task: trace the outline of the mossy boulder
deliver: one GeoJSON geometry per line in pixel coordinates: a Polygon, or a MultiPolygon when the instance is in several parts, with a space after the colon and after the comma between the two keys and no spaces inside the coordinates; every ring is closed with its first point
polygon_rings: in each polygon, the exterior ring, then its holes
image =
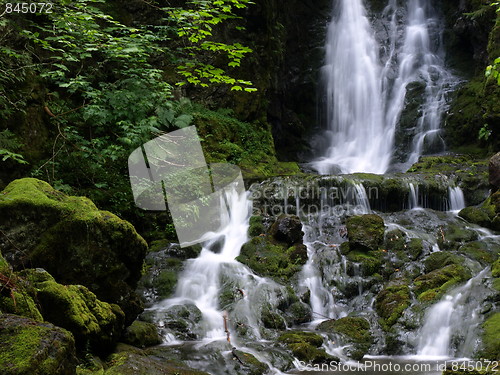
{"type": "Polygon", "coordinates": [[[4,259],[0,252],[0,277],[5,280],[0,283],[0,313],[9,313],[24,316],[39,321],[43,321],[43,318],[33,298],[35,294],[34,290],[28,280],[25,279],[12,271],[11,267],[4,259]]]}
{"type": "Polygon", "coordinates": [[[166,360],[139,349],[122,344],[120,344],[117,352],[108,357],[107,362],[108,368],[105,370],[104,375],[210,375],[205,372],[190,368],[184,364],[171,360],[166,360]]]}
{"type": "Polygon", "coordinates": [[[106,353],[113,349],[120,337],[123,329],[124,315],[119,306],[100,301],[96,296],[85,287],[80,285],[61,285],[52,280],[35,283],[37,300],[41,306],[42,314],[45,320],[64,328],[73,333],[76,341],[77,348],[83,349],[89,346],[97,351],[106,353]]]}
{"type": "Polygon", "coordinates": [[[489,163],[489,181],[490,185],[494,190],[494,191],[500,189],[500,151],[490,158],[489,163]]]}
{"type": "Polygon", "coordinates": [[[483,331],[482,338],[483,348],[481,352],[481,358],[492,360],[500,360],[500,339],[499,341],[500,333],[500,312],[496,312],[489,317],[482,325],[483,331]]]}
{"type": "Polygon", "coordinates": [[[351,251],[357,250],[362,251],[378,250],[380,246],[382,246],[384,239],[384,234],[385,228],[383,219],[380,216],[372,214],[363,215],[350,217],[346,220],[346,225],[348,233],[349,243],[351,251]]]}
{"type": "Polygon", "coordinates": [[[442,297],[450,289],[460,283],[467,281],[471,276],[471,272],[466,268],[458,264],[451,264],[442,268],[434,270],[428,273],[418,277],[414,281],[414,290],[420,301],[434,301],[442,297]]]}
{"type": "Polygon", "coordinates": [[[312,321],[312,310],[309,304],[299,301],[298,301],[291,304],[286,310],[285,318],[290,325],[299,324],[303,324],[312,321]]]}
{"type": "Polygon", "coordinates": [[[277,311],[273,310],[272,306],[266,305],[261,312],[261,321],[265,328],[275,329],[279,329],[281,330],[286,329],[286,322],[284,318],[277,311]]]}
{"type": "Polygon", "coordinates": [[[73,337],[70,332],[49,323],[41,323],[24,317],[8,314],[0,314],[0,368],[3,375],[74,375],[76,367],[75,345],[73,337]]]}
{"type": "Polygon", "coordinates": [[[141,275],[142,263],[147,250],[147,244],[137,233],[131,224],[106,211],[100,211],[88,198],[68,196],[54,189],[48,183],[32,178],[26,178],[11,182],[0,195],[0,243],[4,256],[15,269],[23,269],[25,264],[46,269],[60,283],[85,285],[103,301],[120,305],[126,315],[127,322],[131,323],[142,310],[142,305],[134,290],[141,275]]]}
{"type": "Polygon", "coordinates": [[[269,371],[269,367],[265,364],[261,362],[253,355],[233,348],[232,352],[234,357],[239,361],[241,361],[242,366],[244,366],[244,374],[249,375],[260,375],[264,374],[269,371]]]}
{"type": "Polygon", "coordinates": [[[425,272],[428,273],[446,266],[454,264],[463,264],[464,258],[460,256],[450,252],[441,251],[443,252],[434,252],[424,259],[423,264],[424,262],[425,272]]]}
{"type": "Polygon", "coordinates": [[[382,327],[387,330],[396,323],[406,309],[410,304],[411,298],[410,293],[410,289],[408,285],[408,281],[403,279],[399,279],[393,281],[386,285],[382,291],[377,296],[375,302],[375,308],[378,314],[382,319],[382,327]]]}
{"type": "Polygon", "coordinates": [[[274,241],[270,236],[260,236],[253,238],[243,246],[237,260],[248,266],[258,274],[262,276],[270,277],[280,282],[288,282],[293,275],[301,270],[302,265],[306,263],[307,259],[307,249],[304,244],[299,244],[289,247],[285,244],[274,241]]]}
{"type": "Polygon", "coordinates": [[[370,324],[366,319],[359,317],[345,317],[335,320],[329,320],[321,323],[316,329],[322,332],[338,335],[340,336],[340,341],[344,344],[349,344],[348,348],[346,348],[346,354],[351,358],[355,360],[361,360],[368,351],[373,343],[373,338],[370,332],[370,324]]]}
{"type": "Polygon", "coordinates": [[[492,247],[488,247],[486,243],[482,241],[475,241],[466,244],[459,248],[459,253],[464,255],[471,259],[478,261],[481,265],[486,266],[491,264],[498,258],[499,254],[499,250],[492,247]]]}
{"type": "Polygon", "coordinates": [[[477,224],[481,226],[495,230],[500,232],[500,191],[498,191],[493,194],[484,202],[480,206],[467,207],[463,209],[459,212],[459,216],[471,223],[477,224]]]}
{"type": "Polygon", "coordinates": [[[183,340],[191,340],[199,338],[198,335],[198,324],[202,318],[202,312],[193,304],[187,304],[183,305],[175,305],[169,308],[168,310],[157,313],[152,311],[145,312],[142,316],[146,321],[150,321],[150,315],[154,316],[154,320],[161,322],[160,325],[164,327],[165,332],[161,332],[163,333],[175,331],[177,337],[183,340]]]}
{"type": "Polygon", "coordinates": [[[147,322],[135,320],[131,326],[127,327],[123,335],[123,342],[136,347],[143,348],[156,345],[161,344],[162,341],[158,333],[156,325],[147,322]]]}
{"type": "MultiPolygon", "coordinates": [[[[379,273],[382,267],[383,263],[383,258],[385,253],[380,251],[370,251],[366,252],[356,251],[351,251],[346,256],[348,260],[355,263],[360,265],[360,271],[363,276],[370,276],[376,273],[379,273]]],[[[352,271],[348,273],[353,273],[352,271]]]]}
{"type": "Polygon", "coordinates": [[[279,336],[278,341],[285,344],[292,352],[296,358],[307,363],[322,363],[336,359],[326,353],[324,349],[320,349],[320,347],[323,343],[323,338],[318,334],[312,332],[290,331],[279,336]]]}
{"type": "Polygon", "coordinates": [[[438,228],[437,235],[437,242],[441,250],[457,250],[459,247],[467,242],[474,241],[478,239],[478,235],[475,231],[465,228],[463,225],[453,224],[446,225],[448,226],[438,228]]]}

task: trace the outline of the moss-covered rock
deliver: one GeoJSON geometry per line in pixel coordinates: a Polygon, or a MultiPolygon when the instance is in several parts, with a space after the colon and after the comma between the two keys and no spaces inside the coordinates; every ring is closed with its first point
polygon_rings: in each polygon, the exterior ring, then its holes
{"type": "Polygon", "coordinates": [[[376,273],[379,273],[382,267],[383,263],[383,258],[385,253],[380,251],[372,251],[364,252],[356,251],[352,251],[347,254],[346,258],[352,262],[360,264],[360,270],[363,276],[370,276],[376,273]]]}
{"type": "Polygon", "coordinates": [[[385,227],[383,219],[380,216],[372,214],[364,215],[349,217],[346,222],[350,248],[351,251],[356,250],[362,251],[377,250],[383,244],[385,227]]]}
{"type": "Polygon", "coordinates": [[[470,229],[466,228],[462,225],[454,224],[450,224],[445,227],[438,228],[437,235],[437,242],[441,250],[456,250],[462,245],[467,242],[474,241],[478,239],[478,233],[470,229]]]}
{"type": "Polygon", "coordinates": [[[320,331],[338,335],[340,335],[340,339],[343,344],[349,344],[346,353],[349,357],[355,360],[361,360],[368,351],[373,342],[373,338],[370,332],[370,324],[366,319],[359,317],[345,317],[337,320],[329,320],[321,323],[316,329],[320,331]]]}
{"type": "Polygon", "coordinates": [[[296,273],[300,270],[302,265],[306,263],[307,259],[307,249],[304,245],[300,244],[289,247],[282,243],[278,243],[268,236],[261,236],[253,238],[242,247],[240,254],[237,260],[248,266],[258,274],[264,276],[270,277],[280,282],[286,282],[296,273]]]}
{"type": "Polygon", "coordinates": [[[414,290],[417,295],[419,300],[424,301],[434,301],[442,297],[450,289],[460,283],[467,281],[471,276],[470,271],[464,267],[458,264],[451,264],[442,268],[434,270],[424,275],[417,277],[414,281],[414,290]]]}
{"type": "Polygon", "coordinates": [[[264,327],[272,329],[278,329],[282,330],[286,328],[286,322],[284,318],[276,311],[272,309],[272,306],[266,305],[261,312],[261,320],[264,327]]]}
{"type": "Polygon", "coordinates": [[[139,349],[120,344],[118,351],[110,356],[107,360],[108,367],[103,375],[210,375],[205,372],[192,369],[181,363],[171,360],[167,360],[159,358],[153,355],[149,355],[147,351],[143,351],[139,349]]]}
{"type": "Polygon", "coordinates": [[[483,333],[482,338],[483,348],[481,352],[481,358],[492,360],[500,360],[500,339],[499,341],[500,333],[500,312],[496,312],[489,317],[483,324],[483,333]]]}
{"type": "Polygon", "coordinates": [[[64,328],[73,333],[78,348],[83,349],[88,345],[96,351],[105,352],[110,351],[119,339],[123,328],[124,315],[119,306],[100,301],[96,296],[85,287],[80,285],[61,285],[52,280],[48,280],[34,284],[37,290],[36,295],[41,307],[42,314],[45,320],[64,328]]]}
{"type": "Polygon", "coordinates": [[[459,212],[459,216],[460,216],[469,222],[498,231],[500,231],[500,191],[498,191],[493,194],[485,201],[481,205],[472,207],[467,207],[459,212]]]}
{"type": "Polygon", "coordinates": [[[125,313],[128,322],[132,322],[142,309],[140,301],[134,290],[141,275],[142,263],[148,246],[137,233],[131,224],[106,211],[100,211],[88,198],[68,196],[52,188],[48,183],[32,178],[26,178],[11,182],[0,195],[0,243],[5,258],[17,269],[24,268],[25,264],[44,268],[60,282],[67,284],[81,284],[86,286],[104,301],[119,304],[125,313]]]}
{"type": "Polygon", "coordinates": [[[135,320],[131,326],[127,327],[123,335],[123,342],[136,347],[143,348],[160,344],[162,341],[158,333],[157,327],[154,324],[142,321],[135,320]]]}
{"type": "Polygon", "coordinates": [[[293,303],[286,309],[286,313],[285,318],[290,325],[299,324],[303,324],[312,321],[312,310],[309,304],[299,301],[293,303]]]}
{"type": "Polygon", "coordinates": [[[378,314],[382,319],[382,325],[385,330],[389,329],[401,317],[403,313],[410,304],[410,290],[407,280],[399,279],[388,283],[381,292],[377,296],[375,302],[375,308],[378,314]]]}
{"type": "Polygon", "coordinates": [[[76,366],[74,339],[68,331],[48,323],[40,323],[27,318],[8,314],[0,314],[0,367],[3,375],[74,375],[76,366]]]}
{"type": "Polygon", "coordinates": [[[245,374],[252,375],[260,375],[264,374],[269,371],[269,367],[265,364],[261,362],[253,355],[233,348],[232,352],[234,357],[239,361],[241,361],[241,365],[245,367],[245,374]]]}
{"type": "Polygon", "coordinates": [[[292,352],[296,358],[307,363],[321,363],[337,359],[328,355],[325,351],[326,350],[318,348],[323,344],[323,338],[319,335],[312,332],[291,331],[283,334],[278,338],[278,341],[284,343],[292,352]]]}
{"type": "Polygon", "coordinates": [[[453,253],[449,252],[434,252],[427,257],[424,261],[425,272],[430,272],[444,267],[453,264],[463,264],[464,258],[453,253]]]}
{"type": "Polygon", "coordinates": [[[466,244],[459,248],[459,253],[464,255],[471,259],[473,259],[485,266],[492,264],[498,257],[499,253],[498,249],[491,248],[485,243],[481,241],[475,241],[466,244]]]}

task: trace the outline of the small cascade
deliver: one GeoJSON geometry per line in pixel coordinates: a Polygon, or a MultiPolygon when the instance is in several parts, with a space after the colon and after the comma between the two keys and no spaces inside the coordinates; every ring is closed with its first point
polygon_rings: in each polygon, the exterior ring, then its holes
{"type": "Polygon", "coordinates": [[[465,208],[465,200],[463,192],[461,188],[459,187],[450,187],[448,188],[449,198],[449,211],[458,212],[464,208],[465,208]]]}
{"type": "Polygon", "coordinates": [[[369,200],[366,191],[365,187],[360,183],[356,183],[354,184],[355,192],[355,201],[357,206],[362,209],[362,214],[367,214],[371,212],[371,210],[369,200]]]}
{"type": "Polygon", "coordinates": [[[471,279],[464,285],[457,288],[448,293],[443,299],[428,310],[426,315],[424,324],[420,331],[419,335],[420,339],[418,345],[417,356],[428,357],[448,357],[456,356],[464,357],[469,356],[474,352],[475,338],[475,334],[480,321],[480,312],[481,306],[479,302],[478,289],[481,285],[482,280],[486,277],[489,270],[485,269],[471,279]],[[458,348],[453,348],[452,343],[453,339],[459,335],[461,343],[458,348]]]}
{"type": "MultiPolygon", "coordinates": [[[[203,313],[202,328],[202,333],[206,338],[215,339],[224,338],[223,313],[218,310],[218,300],[220,285],[220,275],[224,264],[235,263],[235,259],[239,254],[241,247],[247,240],[248,221],[250,214],[250,203],[246,195],[239,196],[234,189],[228,196],[229,208],[229,213],[225,210],[220,211],[226,213],[222,220],[222,229],[217,233],[212,233],[212,239],[205,244],[198,258],[188,261],[185,269],[180,276],[174,297],[158,303],[153,309],[157,311],[165,310],[176,305],[193,304],[203,313]],[[218,254],[212,250],[218,245],[222,247],[218,254]]],[[[225,202],[221,202],[221,206],[225,207],[225,202]]]]}
{"type": "Polygon", "coordinates": [[[419,187],[413,183],[409,182],[409,196],[408,203],[409,209],[419,208],[420,207],[419,202],[419,187]]]}

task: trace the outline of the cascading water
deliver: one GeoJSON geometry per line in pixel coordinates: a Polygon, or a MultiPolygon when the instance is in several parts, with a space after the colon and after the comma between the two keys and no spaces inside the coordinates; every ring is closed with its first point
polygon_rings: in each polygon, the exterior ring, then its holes
{"type": "Polygon", "coordinates": [[[473,353],[475,342],[475,332],[480,322],[480,314],[481,304],[473,301],[478,296],[477,289],[481,287],[482,280],[486,277],[488,270],[484,270],[463,285],[455,289],[448,294],[439,302],[430,308],[426,315],[425,322],[419,334],[420,339],[418,346],[417,355],[425,357],[434,357],[469,356],[473,353]],[[461,335],[461,344],[459,348],[452,348],[452,340],[455,335],[461,335]]]}
{"type": "MultiPolygon", "coordinates": [[[[220,273],[224,264],[235,263],[235,259],[239,254],[241,247],[247,240],[248,220],[251,212],[249,201],[245,195],[239,196],[234,189],[228,196],[229,210],[221,210],[226,213],[221,221],[222,225],[220,231],[211,235],[212,239],[205,244],[198,258],[189,260],[184,271],[180,276],[174,296],[158,304],[153,309],[159,312],[176,305],[193,304],[203,313],[202,333],[206,338],[217,339],[224,338],[223,312],[218,310],[218,299],[220,287],[220,273]],[[222,243],[222,247],[219,253],[213,251],[214,245],[222,243]]],[[[225,201],[220,203],[225,207],[225,201]]]]}
{"type": "Polygon", "coordinates": [[[457,80],[445,69],[441,39],[442,29],[429,0],[408,0],[405,19],[401,21],[402,14],[395,1],[390,0],[382,16],[387,18],[388,41],[380,41],[388,46],[381,57],[378,53],[379,48],[361,0],[342,0],[339,5],[338,13],[329,26],[326,45],[326,62],[322,74],[324,79],[328,146],[322,158],[313,162],[312,166],[321,174],[362,172],[385,173],[389,168],[394,156],[394,137],[406,104],[408,86],[412,84],[421,87],[419,115],[409,129],[400,130],[404,133],[411,133],[413,141],[407,145],[398,145],[410,150],[401,168],[405,168],[417,161],[419,156],[426,151],[438,152],[445,148],[439,134],[442,116],[447,107],[446,95],[457,80]]]}
{"type": "MultiPolygon", "coordinates": [[[[398,68],[397,77],[394,81],[386,105],[386,121],[391,128],[396,128],[404,108],[408,85],[417,84],[424,88],[423,103],[420,108],[421,114],[416,123],[411,151],[406,164],[408,166],[416,162],[427,146],[434,152],[441,151],[445,148],[443,142],[439,137],[439,131],[443,114],[447,107],[446,94],[457,80],[444,68],[444,52],[442,46],[442,30],[439,20],[434,16],[438,13],[431,5],[430,0],[409,0],[407,7],[407,24],[404,31],[404,41],[395,55],[391,53],[385,66],[396,65],[398,68]]],[[[394,20],[397,9],[394,2],[390,2],[387,11],[392,11],[394,20]]],[[[399,41],[391,41],[391,45],[397,46],[399,41]]],[[[399,33],[395,32],[390,37],[395,38],[399,33]]],[[[396,27],[394,22],[391,27],[396,27]]]]}
{"type": "Polygon", "coordinates": [[[393,131],[384,122],[382,94],[381,70],[378,53],[378,48],[361,0],[342,0],[340,4],[339,17],[329,25],[326,48],[326,64],[322,71],[326,89],[327,119],[329,146],[324,157],[312,164],[322,175],[339,171],[343,173],[362,172],[384,173],[388,167],[391,156],[393,131]]]}
{"type": "Polygon", "coordinates": [[[464,208],[465,208],[465,200],[463,192],[461,188],[459,187],[450,187],[448,188],[449,192],[449,210],[455,212],[457,212],[464,208]]]}

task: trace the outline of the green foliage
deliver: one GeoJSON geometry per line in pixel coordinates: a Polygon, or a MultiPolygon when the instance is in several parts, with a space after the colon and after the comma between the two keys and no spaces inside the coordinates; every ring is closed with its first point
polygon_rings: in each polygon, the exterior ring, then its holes
{"type": "MultiPolygon", "coordinates": [[[[212,40],[216,33],[217,26],[223,23],[240,18],[235,13],[238,9],[242,9],[253,3],[249,0],[219,0],[215,1],[197,0],[189,0],[184,7],[171,7],[165,8],[170,20],[174,21],[177,26],[177,37],[182,39],[185,44],[181,63],[177,68],[178,72],[184,79],[177,84],[181,86],[187,83],[207,87],[212,84],[227,84],[231,86],[231,90],[252,92],[256,90],[250,81],[235,78],[228,74],[225,69],[213,65],[212,61],[222,59],[228,68],[239,67],[243,58],[253,50],[237,42],[231,43],[223,43],[212,40]]],[[[243,31],[242,26],[235,26],[236,30],[243,31]]]]}
{"type": "Polygon", "coordinates": [[[16,151],[23,146],[17,139],[14,133],[13,133],[7,129],[0,132],[0,155],[1,161],[11,160],[18,163],[23,164],[28,164],[24,159],[23,155],[13,152],[16,151]]]}
{"type": "MultiPolygon", "coordinates": [[[[500,85],[500,57],[499,57],[494,60],[493,65],[489,65],[486,69],[485,74],[486,77],[491,77],[496,80],[498,85],[500,85]]],[[[496,7],[496,11],[500,13],[500,2],[496,1],[491,3],[491,6],[496,7]]]]}
{"type": "MultiPolygon", "coordinates": [[[[492,132],[489,128],[488,124],[484,124],[482,128],[479,130],[478,139],[480,140],[484,139],[486,141],[489,139],[492,133],[492,132]]],[[[497,73],[498,75],[498,72],[497,73]]]]}

